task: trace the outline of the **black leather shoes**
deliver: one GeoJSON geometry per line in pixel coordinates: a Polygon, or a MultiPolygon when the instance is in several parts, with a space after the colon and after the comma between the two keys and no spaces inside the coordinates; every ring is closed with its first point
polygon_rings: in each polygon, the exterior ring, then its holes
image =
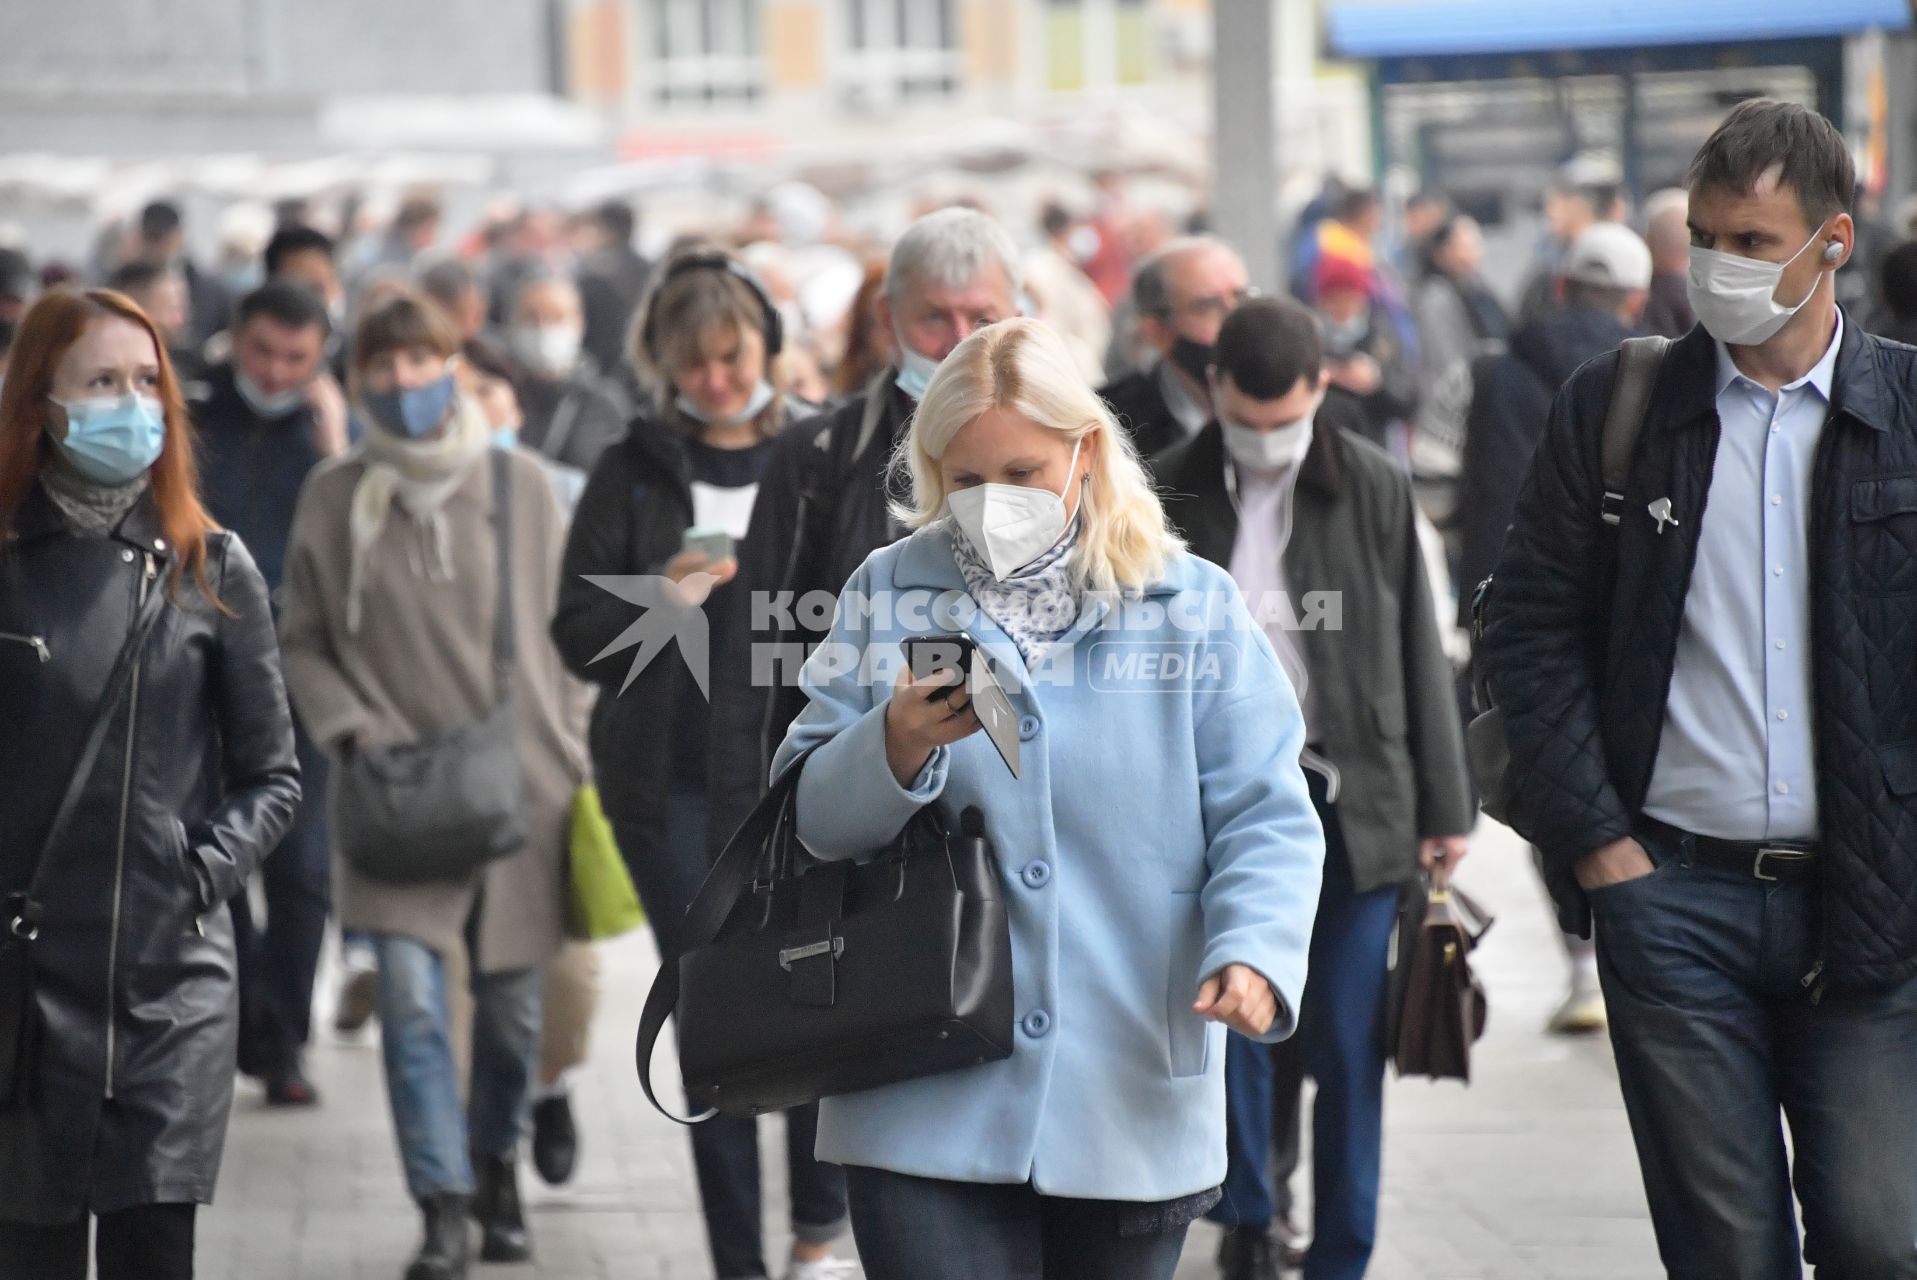
{"type": "Polygon", "coordinates": [[[1220,1248],[1218,1259],[1222,1280],[1278,1280],[1279,1272],[1272,1239],[1265,1228],[1238,1227],[1227,1230],[1220,1248]]]}
{"type": "Polygon", "coordinates": [[[518,1191],[516,1161],[510,1157],[487,1157],[474,1152],[473,1161],[477,1189],[471,1210],[482,1229],[480,1261],[490,1263],[524,1262],[533,1255],[518,1191]]]}
{"type": "Polygon", "coordinates": [[[568,1094],[560,1094],[538,1101],[533,1108],[533,1126],[532,1147],[535,1166],[540,1176],[548,1185],[557,1186],[566,1183],[574,1174],[578,1150],[578,1136],[568,1094]]]}
{"type": "Polygon", "coordinates": [[[424,1219],[424,1239],[418,1255],[405,1274],[405,1280],[463,1280],[467,1277],[470,1253],[469,1231],[467,1219],[471,1211],[470,1198],[458,1195],[442,1195],[421,1202],[424,1219]]]}

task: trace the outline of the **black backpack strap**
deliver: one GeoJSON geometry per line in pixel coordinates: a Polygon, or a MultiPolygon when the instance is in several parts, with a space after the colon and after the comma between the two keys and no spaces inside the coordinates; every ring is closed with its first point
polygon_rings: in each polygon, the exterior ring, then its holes
{"type": "MultiPolygon", "coordinates": [[[[684,937],[687,951],[713,943],[764,858],[767,839],[782,826],[795,822],[796,789],[808,752],[787,766],[734,834],[686,910],[684,937]]],[[[697,1124],[716,1113],[708,1111],[687,1120],[670,1113],[657,1099],[651,1079],[651,1061],[656,1043],[677,1003],[679,992],[679,955],[662,955],[660,968],[645,1002],[636,1039],[636,1065],[644,1096],[661,1114],[679,1124],[697,1124]]]]}
{"type": "Polygon", "coordinates": [[[1602,473],[1604,486],[1601,513],[1604,522],[1614,526],[1620,523],[1630,467],[1656,379],[1671,340],[1658,336],[1628,338],[1622,343],[1601,436],[1602,473]]]}
{"type": "Polygon", "coordinates": [[[30,941],[37,935],[43,909],[40,899],[54,850],[71,820],[101,753],[110,723],[129,684],[141,652],[166,604],[167,591],[156,583],[151,585],[112,667],[59,804],[45,836],[25,889],[8,900],[7,928],[17,941],[30,941]]]}

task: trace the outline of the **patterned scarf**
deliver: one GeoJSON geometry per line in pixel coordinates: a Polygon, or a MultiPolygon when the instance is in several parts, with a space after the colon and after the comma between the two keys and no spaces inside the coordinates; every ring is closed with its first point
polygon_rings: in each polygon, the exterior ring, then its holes
{"type": "Polygon", "coordinates": [[[968,590],[982,611],[1000,626],[1013,641],[1029,669],[1036,666],[1042,653],[1073,625],[1082,601],[1071,576],[1072,558],[1079,536],[1079,522],[1075,520],[1059,543],[1003,581],[996,579],[980,553],[974,548],[954,520],[952,524],[955,559],[968,590]]]}
{"type": "Polygon", "coordinates": [[[150,478],[146,471],[123,485],[103,485],[84,476],[54,453],[45,460],[38,474],[39,483],[71,532],[80,536],[104,536],[113,532],[130,509],[149,488],[150,478]]]}

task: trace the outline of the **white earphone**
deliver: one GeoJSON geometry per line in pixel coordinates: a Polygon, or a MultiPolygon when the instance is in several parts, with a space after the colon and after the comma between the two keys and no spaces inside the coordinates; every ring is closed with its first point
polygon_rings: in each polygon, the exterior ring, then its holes
{"type": "Polygon", "coordinates": [[[1828,263],[1835,263],[1841,258],[1844,252],[1844,245],[1840,242],[1831,242],[1823,252],[1823,260],[1828,263]]]}

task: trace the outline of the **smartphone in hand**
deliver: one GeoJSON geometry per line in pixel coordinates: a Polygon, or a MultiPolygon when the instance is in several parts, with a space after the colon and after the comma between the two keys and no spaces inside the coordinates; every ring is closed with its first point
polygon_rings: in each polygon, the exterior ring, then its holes
{"type": "Polygon", "coordinates": [[[701,552],[712,565],[733,557],[734,552],[734,540],[730,534],[722,530],[690,528],[683,535],[682,550],[701,552]]]}

